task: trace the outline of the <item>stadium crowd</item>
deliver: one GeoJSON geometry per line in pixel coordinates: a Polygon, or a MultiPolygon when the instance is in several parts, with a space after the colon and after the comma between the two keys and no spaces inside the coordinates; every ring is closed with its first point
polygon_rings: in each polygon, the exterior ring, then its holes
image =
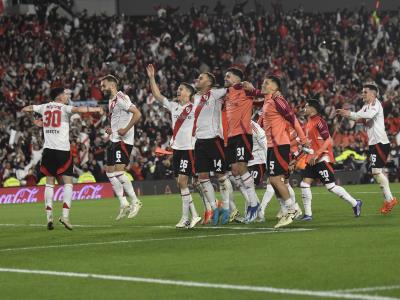
{"type": "MultiPolygon", "coordinates": [[[[104,103],[98,79],[109,72],[121,78],[121,88],[141,110],[143,118],[136,127],[135,145],[129,170],[135,180],[172,178],[171,158],[164,156],[160,157],[155,154],[157,147],[166,148],[172,134],[169,114],[155,102],[150,92],[145,66],[151,62],[157,69],[157,79],[164,94],[172,98],[180,81],[193,82],[200,72],[210,71],[215,74],[219,84],[223,84],[224,70],[233,65],[244,69],[248,81],[259,87],[266,73],[275,73],[285,79],[285,94],[300,116],[306,98],[318,97],[325,107],[325,113],[335,145],[335,156],[339,156],[348,148],[362,155],[367,151],[366,135],[358,124],[335,116],[335,108],[361,109],[360,90],[363,82],[373,80],[380,86],[388,133],[392,144],[391,154],[394,178],[400,178],[400,39],[400,9],[396,11],[379,12],[380,20],[371,18],[371,11],[361,7],[357,12],[344,10],[328,13],[306,13],[301,8],[287,13],[277,6],[267,9],[260,5],[256,11],[242,13],[247,2],[237,3],[231,11],[219,4],[214,8],[203,6],[182,14],[177,10],[158,8],[157,15],[140,17],[116,16],[87,16],[84,12],[71,19],[60,17],[55,10],[46,15],[30,16],[5,16],[0,19],[0,128],[0,184],[12,174],[30,186],[39,180],[38,163],[40,159],[42,142],[41,128],[34,125],[32,118],[20,112],[20,108],[29,104],[38,104],[48,101],[50,88],[60,85],[70,88],[72,100],[78,105],[84,102],[104,103]]],[[[90,169],[97,181],[107,180],[103,170],[105,155],[107,117],[76,115],[71,123],[71,139],[76,175],[90,169]]],[[[354,160],[354,154],[342,159],[342,166],[347,169],[361,168],[364,164],[354,160]]]]}

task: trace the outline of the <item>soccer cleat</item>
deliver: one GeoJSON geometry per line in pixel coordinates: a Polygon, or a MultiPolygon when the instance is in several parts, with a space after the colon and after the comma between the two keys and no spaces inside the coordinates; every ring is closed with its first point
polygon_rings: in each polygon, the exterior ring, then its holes
{"type": "Polygon", "coordinates": [[[258,213],[258,208],[259,210],[260,205],[258,202],[257,205],[253,207],[252,206],[248,206],[248,207],[245,220],[247,222],[245,223],[250,223],[254,222],[257,217],[258,213]]]}
{"type": "Polygon", "coordinates": [[[138,201],[133,204],[132,203],[128,216],[128,218],[134,218],[136,216],[143,205],[141,201],[140,200],[136,200],[138,201]]]}
{"type": "Polygon", "coordinates": [[[303,215],[303,217],[299,220],[304,221],[312,221],[312,219],[313,219],[311,215],[303,215]]]}
{"type": "Polygon", "coordinates": [[[220,215],[220,210],[219,208],[215,208],[213,211],[212,221],[212,225],[216,226],[218,224],[220,215]]]}
{"type": "Polygon", "coordinates": [[[53,221],[49,221],[47,224],[47,229],[49,230],[53,230],[54,228],[53,221]]]}
{"type": "Polygon", "coordinates": [[[70,230],[74,229],[73,228],[68,218],[66,218],[60,217],[59,220],[60,223],[63,224],[66,229],[70,230]]]}
{"type": "Polygon", "coordinates": [[[363,203],[361,200],[357,200],[357,203],[355,207],[353,207],[353,210],[355,217],[360,217],[361,213],[361,207],[363,203]]]}
{"type": "Polygon", "coordinates": [[[126,206],[120,208],[119,214],[117,216],[115,220],[117,221],[123,218],[129,214],[130,210],[130,205],[126,205],[126,206]]]}
{"type": "Polygon", "coordinates": [[[189,228],[191,223],[190,221],[182,217],[180,221],[176,224],[176,228],[189,228]]]}
{"type": "Polygon", "coordinates": [[[230,213],[229,209],[222,209],[221,212],[222,217],[221,218],[221,224],[224,225],[228,224],[230,220],[230,213]]]}
{"type": "Polygon", "coordinates": [[[398,204],[397,198],[394,197],[391,201],[384,201],[383,205],[380,210],[381,213],[384,214],[389,214],[393,208],[394,206],[398,204]]]}
{"type": "Polygon", "coordinates": [[[237,216],[241,216],[240,215],[239,211],[235,208],[230,214],[229,222],[233,222],[237,216]]]}
{"type": "Polygon", "coordinates": [[[200,216],[196,216],[198,217],[193,217],[190,223],[189,228],[193,228],[202,220],[200,216]]]}
{"type": "Polygon", "coordinates": [[[280,228],[288,225],[292,223],[294,219],[296,212],[297,211],[293,211],[293,212],[288,213],[280,219],[276,225],[275,224],[274,228],[280,228]]]}
{"type": "Polygon", "coordinates": [[[299,205],[297,204],[299,203],[295,203],[295,207],[294,205],[296,211],[295,214],[294,219],[297,220],[301,219],[302,215],[303,215],[303,213],[299,205]]]}
{"type": "Polygon", "coordinates": [[[201,223],[203,225],[209,224],[213,215],[213,213],[210,209],[209,211],[205,211],[204,214],[203,219],[201,223]]]}

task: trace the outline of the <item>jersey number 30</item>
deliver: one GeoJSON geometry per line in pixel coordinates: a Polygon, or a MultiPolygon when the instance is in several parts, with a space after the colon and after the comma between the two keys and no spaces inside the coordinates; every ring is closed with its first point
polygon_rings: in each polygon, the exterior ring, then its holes
{"type": "Polygon", "coordinates": [[[46,127],[50,127],[48,126],[55,127],[60,127],[61,123],[61,112],[60,110],[56,110],[52,111],[48,110],[44,112],[44,117],[43,126],[46,127]]]}

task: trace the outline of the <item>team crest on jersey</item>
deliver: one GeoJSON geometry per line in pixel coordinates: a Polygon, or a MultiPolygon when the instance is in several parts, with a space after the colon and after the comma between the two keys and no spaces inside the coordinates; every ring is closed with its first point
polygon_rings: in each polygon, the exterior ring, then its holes
{"type": "Polygon", "coordinates": [[[185,108],[186,112],[186,113],[190,113],[192,109],[192,107],[190,106],[188,106],[185,108]]]}

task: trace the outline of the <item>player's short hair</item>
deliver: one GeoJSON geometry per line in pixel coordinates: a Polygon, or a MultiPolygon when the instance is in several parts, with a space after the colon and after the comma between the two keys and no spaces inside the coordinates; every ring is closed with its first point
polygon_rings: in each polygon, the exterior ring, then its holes
{"type": "Polygon", "coordinates": [[[65,91],[64,87],[57,87],[52,89],[51,89],[50,93],[50,97],[53,102],[59,95],[61,95],[65,91]]]}
{"type": "Polygon", "coordinates": [[[266,78],[269,79],[274,82],[277,86],[280,91],[281,87],[281,80],[278,76],[271,74],[269,75],[267,75],[266,78]]]}
{"type": "Polygon", "coordinates": [[[119,84],[119,79],[115,76],[111,74],[109,74],[101,78],[101,81],[106,80],[110,82],[112,82],[116,84],[117,87],[119,84]]]}
{"type": "Polygon", "coordinates": [[[244,75],[244,73],[242,72],[243,71],[237,68],[233,67],[231,68],[230,68],[225,72],[229,72],[240,78],[241,81],[243,81],[244,75]]]}
{"type": "Polygon", "coordinates": [[[216,82],[216,78],[215,77],[212,73],[208,72],[204,72],[203,74],[204,74],[208,77],[211,82],[211,86],[215,86],[216,82]]]}
{"type": "Polygon", "coordinates": [[[320,101],[317,99],[308,99],[307,101],[308,105],[315,108],[317,112],[317,113],[321,114],[323,111],[320,101]]]}
{"type": "Polygon", "coordinates": [[[190,84],[186,82],[183,82],[179,84],[182,85],[189,90],[190,94],[190,98],[192,98],[193,94],[194,96],[196,92],[194,87],[190,84]]]}
{"type": "Polygon", "coordinates": [[[368,82],[364,84],[363,83],[363,88],[367,88],[371,90],[374,90],[378,95],[379,93],[379,88],[375,82],[368,82]]]}

